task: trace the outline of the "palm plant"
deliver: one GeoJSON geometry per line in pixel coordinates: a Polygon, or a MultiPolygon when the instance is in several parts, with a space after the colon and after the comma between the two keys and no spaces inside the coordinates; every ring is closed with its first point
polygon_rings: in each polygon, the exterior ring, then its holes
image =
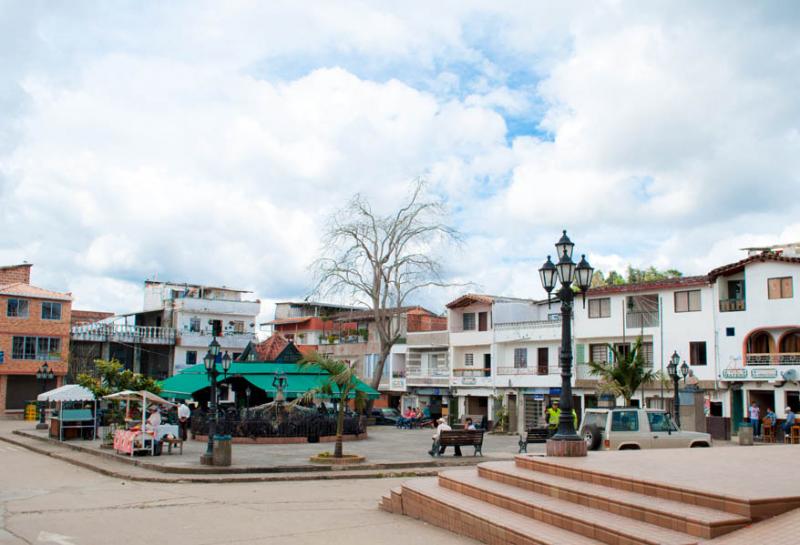
{"type": "Polygon", "coordinates": [[[613,361],[608,363],[588,362],[590,375],[598,376],[600,380],[599,389],[602,393],[609,393],[617,397],[623,397],[625,401],[625,406],[630,406],[631,400],[638,389],[646,383],[662,381],[661,373],[647,366],[642,348],[642,338],[638,336],[630,352],[621,352],[611,344],[607,344],[613,355],[613,361]]]}
{"type": "Polygon", "coordinates": [[[366,395],[358,389],[359,383],[353,365],[342,361],[323,356],[318,353],[313,352],[301,360],[298,364],[300,370],[313,367],[328,373],[321,375],[322,383],[317,387],[306,392],[300,399],[306,402],[311,402],[316,397],[323,395],[333,398],[338,396],[338,408],[336,428],[336,439],[334,453],[334,458],[341,458],[343,454],[343,439],[345,408],[348,399],[352,394],[357,409],[362,409],[366,402],[366,395]]]}

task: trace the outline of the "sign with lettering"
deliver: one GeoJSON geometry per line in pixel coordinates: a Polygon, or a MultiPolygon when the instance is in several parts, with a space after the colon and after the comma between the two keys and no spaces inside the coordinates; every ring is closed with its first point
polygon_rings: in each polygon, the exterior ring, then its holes
{"type": "Polygon", "coordinates": [[[754,368],[750,370],[751,378],[756,379],[774,379],[778,377],[778,370],[774,368],[768,368],[758,369],[754,368]]]}
{"type": "Polygon", "coordinates": [[[737,380],[742,380],[747,379],[748,374],[746,369],[724,369],[722,375],[724,379],[737,380]]]}

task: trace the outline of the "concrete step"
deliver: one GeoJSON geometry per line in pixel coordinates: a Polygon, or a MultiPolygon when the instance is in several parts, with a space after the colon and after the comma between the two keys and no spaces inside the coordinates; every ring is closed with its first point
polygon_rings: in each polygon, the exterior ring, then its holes
{"type": "Polygon", "coordinates": [[[522,468],[514,463],[502,462],[489,462],[478,465],[478,473],[481,477],[585,506],[705,539],[721,536],[751,523],[749,518],[719,510],[619,489],[607,486],[522,468]]]}
{"type": "Polygon", "coordinates": [[[450,531],[485,543],[517,545],[597,545],[603,542],[568,531],[451,490],[440,486],[436,478],[414,479],[403,484],[402,494],[404,514],[416,518],[450,531]]]}
{"type": "Polygon", "coordinates": [[[475,469],[470,470],[450,470],[439,474],[440,486],[551,525],[612,545],[623,543],[634,545],[695,545],[703,539],[647,523],[578,504],[481,477],[475,469]]]}
{"type": "Polygon", "coordinates": [[[381,500],[378,505],[381,510],[391,513],[395,513],[394,512],[392,504],[391,495],[386,496],[382,496],[381,500]]]}
{"type": "Polygon", "coordinates": [[[402,487],[396,487],[391,490],[390,494],[390,498],[392,506],[392,512],[396,514],[403,514],[402,495],[402,487]]]}
{"type": "MultiPolygon", "coordinates": [[[[642,480],[609,473],[576,467],[570,467],[548,461],[547,457],[524,455],[515,457],[515,464],[519,467],[530,470],[626,491],[636,492],[647,496],[691,504],[740,515],[752,520],[766,516],[772,516],[786,510],[780,509],[756,508],[745,499],[721,495],[697,489],[687,489],[683,487],[653,480],[642,480]]],[[[657,452],[672,449],[656,449],[657,452]]]]}

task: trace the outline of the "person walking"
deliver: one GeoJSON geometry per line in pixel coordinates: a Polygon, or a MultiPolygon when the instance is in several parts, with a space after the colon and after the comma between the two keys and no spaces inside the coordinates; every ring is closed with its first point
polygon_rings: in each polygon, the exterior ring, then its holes
{"type": "Polygon", "coordinates": [[[756,402],[753,402],[749,408],[749,418],[751,423],[753,427],[753,433],[754,437],[760,436],[760,409],[756,402]]]}
{"type": "Polygon", "coordinates": [[[188,440],[188,433],[190,422],[191,410],[185,402],[181,402],[177,409],[180,439],[184,441],[188,440]]]}

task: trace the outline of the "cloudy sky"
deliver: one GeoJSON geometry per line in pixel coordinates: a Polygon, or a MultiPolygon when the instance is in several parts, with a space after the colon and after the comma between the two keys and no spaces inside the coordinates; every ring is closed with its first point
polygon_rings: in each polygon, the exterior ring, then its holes
{"type": "MultiPolygon", "coordinates": [[[[36,285],[74,292],[76,307],[126,312],[140,308],[142,280],[152,278],[227,285],[254,290],[268,316],[273,301],[306,296],[323,219],[359,191],[384,211],[396,204],[416,176],[428,179],[431,193],[447,201],[451,221],[465,236],[465,244],[441,255],[449,278],[477,283],[487,293],[541,297],[536,271],[564,227],[597,268],[656,265],[696,274],[740,257],[742,246],[800,240],[800,4],[791,1],[755,2],[347,2],[47,2],[0,0],[0,263],[33,262],[36,285]]],[[[423,304],[440,308],[453,291],[423,294],[423,304]]]]}

